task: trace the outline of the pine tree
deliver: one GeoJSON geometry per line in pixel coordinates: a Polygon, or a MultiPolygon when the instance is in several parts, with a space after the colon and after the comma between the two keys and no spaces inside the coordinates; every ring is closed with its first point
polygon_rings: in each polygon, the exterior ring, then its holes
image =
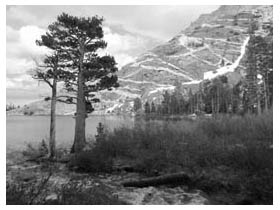
{"type": "Polygon", "coordinates": [[[192,113],[190,114],[194,113],[194,97],[192,91],[192,90],[190,87],[188,95],[189,103],[189,113],[192,113]]]}
{"type": "Polygon", "coordinates": [[[141,99],[137,97],[137,98],[134,99],[134,103],[133,110],[136,112],[142,108],[142,104],[141,99]]]}
{"type": "Polygon", "coordinates": [[[76,103],[76,113],[75,134],[74,143],[71,152],[80,152],[83,148],[86,142],[85,135],[85,120],[88,113],[94,111],[91,103],[95,103],[101,101],[95,97],[95,92],[97,92],[105,89],[112,90],[112,87],[118,87],[116,72],[117,71],[115,59],[108,55],[101,57],[97,54],[97,50],[105,48],[107,45],[103,38],[103,34],[102,25],[103,19],[96,16],[90,18],[76,17],[64,13],[58,16],[57,21],[52,24],[48,27],[49,32],[47,33],[46,37],[53,37],[57,47],[57,50],[62,54],[62,58],[65,62],[64,70],[68,72],[63,77],[66,90],[75,94],[75,97],[66,97],[65,101],[69,103],[76,103]]]}
{"type": "Polygon", "coordinates": [[[163,114],[170,114],[170,113],[171,107],[170,109],[171,98],[170,93],[169,95],[168,91],[165,91],[163,95],[162,106],[162,110],[163,114]]]}
{"type": "Polygon", "coordinates": [[[56,112],[56,103],[58,99],[57,92],[57,83],[61,81],[63,77],[66,77],[67,73],[63,69],[65,66],[65,61],[63,57],[63,53],[60,49],[59,43],[58,43],[54,34],[50,33],[46,33],[45,35],[42,35],[40,40],[36,40],[36,45],[48,48],[51,52],[51,54],[45,56],[42,64],[36,62],[37,66],[34,73],[33,78],[44,82],[52,89],[52,93],[51,97],[47,97],[45,100],[51,100],[50,128],[50,137],[49,144],[50,158],[55,158],[56,139],[55,141],[56,129],[55,130],[56,122],[55,118],[56,112]]]}
{"type": "Polygon", "coordinates": [[[248,110],[250,113],[254,113],[256,110],[259,98],[258,99],[257,82],[257,66],[256,53],[255,38],[253,34],[252,36],[251,34],[249,43],[247,49],[246,72],[247,70],[246,81],[246,96],[245,94],[246,100],[246,106],[248,110]]]}
{"type": "Polygon", "coordinates": [[[100,121],[97,128],[97,134],[95,135],[96,143],[100,143],[105,140],[105,128],[104,126],[100,121]]]}
{"type": "Polygon", "coordinates": [[[173,91],[174,98],[172,99],[176,102],[173,102],[175,106],[176,107],[173,107],[175,111],[176,114],[182,113],[184,105],[184,98],[183,94],[184,90],[182,84],[183,83],[180,83],[177,79],[174,84],[175,88],[174,93],[173,91]]]}
{"type": "Polygon", "coordinates": [[[273,70],[272,72],[273,66],[273,47],[272,36],[271,38],[269,34],[267,37],[256,36],[254,40],[256,47],[257,50],[256,55],[256,71],[259,77],[258,86],[258,95],[260,99],[264,105],[264,109],[267,111],[270,106],[269,100],[269,96],[271,96],[270,91],[273,88],[268,88],[273,86],[273,70]]]}
{"type": "Polygon", "coordinates": [[[145,113],[148,114],[151,112],[150,105],[148,101],[145,103],[145,113]]]}
{"type": "MultiPolygon", "coordinates": [[[[59,53],[55,52],[51,55],[47,56],[44,60],[43,64],[37,64],[37,65],[33,78],[38,80],[43,81],[52,89],[52,93],[51,97],[48,97],[44,100],[48,101],[47,100],[51,99],[51,103],[50,124],[50,130],[49,145],[50,159],[54,159],[56,155],[56,112],[57,92],[57,83],[59,80],[59,75],[62,71],[59,65],[60,58],[59,53]]],[[[55,49],[54,45],[49,46],[45,39],[43,37],[42,40],[38,41],[37,42],[38,45],[43,46],[48,46],[53,49],[55,49]]],[[[54,37],[50,37],[51,40],[54,37]]]]}
{"type": "Polygon", "coordinates": [[[156,113],[156,108],[154,102],[152,102],[151,105],[151,113],[156,113]]]}

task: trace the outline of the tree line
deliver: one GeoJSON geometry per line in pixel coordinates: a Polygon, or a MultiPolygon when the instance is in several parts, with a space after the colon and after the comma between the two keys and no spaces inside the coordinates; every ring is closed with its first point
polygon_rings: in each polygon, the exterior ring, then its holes
{"type": "Polygon", "coordinates": [[[6,104],[6,111],[9,111],[15,109],[20,108],[19,104],[17,107],[15,104],[11,103],[10,104],[6,104]]]}

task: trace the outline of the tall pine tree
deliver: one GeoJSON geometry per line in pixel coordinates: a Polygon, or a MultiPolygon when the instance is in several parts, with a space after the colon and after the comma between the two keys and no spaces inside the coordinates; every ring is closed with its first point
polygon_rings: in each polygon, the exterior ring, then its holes
{"type": "Polygon", "coordinates": [[[57,21],[52,24],[48,27],[49,32],[46,35],[46,37],[54,37],[57,46],[57,50],[62,53],[62,58],[65,62],[64,70],[68,72],[63,76],[66,90],[75,93],[75,97],[67,97],[65,101],[76,104],[76,117],[74,142],[71,152],[80,152],[86,144],[85,133],[86,115],[94,110],[91,103],[99,102],[99,99],[95,97],[95,93],[102,90],[107,89],[111,90],[114,87],[118,87],[116,72],[117,70],[116,63],[113,57],[107,55],[102,57],[97,54],[97,49],[103,49],[108,45],[103,39],[103,33],[102,26],[103,18],[96,16],[88,18],[71,16],[64,13],[57,17],[57,21]]]}

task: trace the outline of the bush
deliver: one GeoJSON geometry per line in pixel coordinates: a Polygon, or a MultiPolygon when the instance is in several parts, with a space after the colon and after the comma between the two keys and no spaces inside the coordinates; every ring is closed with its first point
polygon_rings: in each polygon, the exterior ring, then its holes
{"type": "Polygon", "coordinates": [[[34,114],[34,112],[30,110],[25,110],[24,113],[24,115],[30,116],[34,114]]]}
{"type": "Polygon", "coordinates": [[[109,172],[112,170],[113,160],[111,155],[108,155],[108,152],[105,151],[103,146],[101,147],[98,146],[87,151],[84,151],[77,154],[70,159],[69,167],[76,170],[80,172],[88,172],[92,173],[105,172],[109,172]]]}
{"type": "Polygon", "coordinates": [[[47,185],[51,175],[50,171],[49,174],[46,176],[39,179],[36,178],[28,181],[24,180],[19,180],[17,179],[12,182],[7,182],[6,189],[6,204],[9,205],[25,205],[38,204],[42,204],[44,199],[42,195],[46,193],[47,189],[47,185]]]}
{"type": "Polygon", "coordinates": [[[26,148],[22,153],[24,156],[29,158],[30,159],[35,160],[42,157],[46,156],[48,153],[48,147],[44,139],[37,145],[27,144],[27,146],[26,148]]]}

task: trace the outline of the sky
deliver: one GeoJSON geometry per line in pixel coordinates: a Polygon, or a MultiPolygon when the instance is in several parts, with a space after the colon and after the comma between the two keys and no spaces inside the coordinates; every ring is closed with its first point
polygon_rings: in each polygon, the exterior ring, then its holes
{"type": "Polygon", "coordinates": [[[167,41],[177,34],[198,18],[200,14],[209,13],[218,8],[218,6],[195,6],[191,5],[175,6],[123,6],[119,5],[115,6],[99,6],[95,5],[87,6],[86,5],[80,6],[36,6],[18,6],[7,6],[6,11],[6,103],[12,103],[18,105],[24,105],[50,95],[51,91],[43,82],[39,82],[33,79],[30,73],[35,67],[34,60],[38,59],[46,54],[46,50],[42,47],[36,46],[35,40],[40,38],[41,35],[46,33],[48,25],[55,21],[57,16],[63,12],[78,16],[92,16],[96,15],[104,17],[105,20],[103,24],[104,38],[108,45],[105,52],[114,56],[118,64],[119,69],[126,64],[134,61],[137,56],[154,47],[167,41]]]}

